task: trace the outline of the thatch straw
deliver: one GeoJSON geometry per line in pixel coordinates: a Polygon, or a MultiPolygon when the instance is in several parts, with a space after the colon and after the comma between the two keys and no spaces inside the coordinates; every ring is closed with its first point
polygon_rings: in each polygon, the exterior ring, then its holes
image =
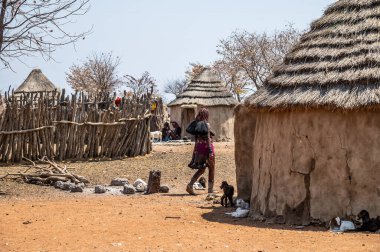
{"type": "Polygon", "coordinates": [[[340,0],[328,7],[323,16],[312,23],[310,31],[303,35],[298,43],[285,58],[283,63],[275,69],[273,75],[268,78],[264,87],[247,99],[245,104],[253,107],[274,109],[296,107],[324,107],[346,109],[355,109],[380,105],[380,0],[340,0]]]}
{"type": "Polygon", "coordinates": [[[229,93],[219,78],[206,67],[201,74],[196,77],[192,79],[188,86],[183,93],[179,95],[175,100],[168,104],[168,107],[172,106],[183,105],[188,105],[192,104],[204,106],[233,106],[237,104],[237,101],[233,97],[231,93],[229,93]]]}
{"type": "Polygon", "coordinates": [[[15,93],[30,92],[51,92],[57,90],[57,86],[56,88],[53,83],[44,75],[40,69],[35,69],[31,71],[31,72],[22,84],[16,89],[15,93]]]}

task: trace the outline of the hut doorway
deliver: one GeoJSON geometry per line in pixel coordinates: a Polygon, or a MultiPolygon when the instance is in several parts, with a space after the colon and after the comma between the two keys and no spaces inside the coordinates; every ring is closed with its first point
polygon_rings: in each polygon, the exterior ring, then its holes
{"type": "Polygon", "coordinates": [[[194,138],[193,136],[189,136],[187,134],[186,131],[187,126],[195,119],[195,108],[193,107],[184,107],[186,108],[182,108],[181,114],[181,118],[182,136],[183,136],[187,135],[189,137],[190,137],[191,140],[194,140],[194,138]]]}

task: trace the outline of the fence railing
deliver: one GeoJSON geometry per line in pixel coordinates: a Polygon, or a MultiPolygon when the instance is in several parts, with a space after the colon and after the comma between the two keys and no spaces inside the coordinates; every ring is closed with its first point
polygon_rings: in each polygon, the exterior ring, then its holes
{"type": "Polygon", "coordinates": [[[101,158],[116,158],[131,157],[148,154],[151,150],[151,145],[149,137],[150,127],[150,112],[151,104],[149,96],[123,98],[120,104],[116,106],[111,95],[105,94],[89,97],[82,93],[65,96],[64,89],[62,92],[9,94],[5,93],[3,101],[5,107],[0,115],[0,162],[19,162],[24,156],[34,161],[45,156],[50,159],[61,160],[85,160],[101,158]]]}

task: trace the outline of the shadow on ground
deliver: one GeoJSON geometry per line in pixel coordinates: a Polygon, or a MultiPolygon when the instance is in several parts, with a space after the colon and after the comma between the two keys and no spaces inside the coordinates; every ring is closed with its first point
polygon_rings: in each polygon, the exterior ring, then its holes
{"type": "Polygon", "coordinates": [[[251,218],[236,218],[226,215],[227,212],[232,212],[236,209],[233,208],[227,208],[216,205],[212,206],[206,206],[208,207],[202,206],[198,208],[204,209],[208,209],[212,211],[202,214],[202,218],[210,222],[214,222],[226,224],[244,226],[258,228],[285,230],[297,231],[306,232],[327,232],[326,228],[317,226],[308,226],[304,227],[287,225],[272,224],[264,223],[266,222],[255,221],[251,218]]]}

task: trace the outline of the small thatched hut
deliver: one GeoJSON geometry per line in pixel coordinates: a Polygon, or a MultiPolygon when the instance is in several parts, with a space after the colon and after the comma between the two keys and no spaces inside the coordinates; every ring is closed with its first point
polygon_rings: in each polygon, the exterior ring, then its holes
{"type": "Polygon", "coordinates": [[[227,90],[220,79],[208,68],[205,68],[199,75],[191,80],[187,88],[175,100],[168,104],[170,111],[170,119],[179,123],[182,128],[182,136],[186,135],[185,129],[190,122],[195,119],[196,114],[200,108],[204,107],[208,109],[210,114],[209,121],[216,135],[215,138],[218,141],[228,141],[233,139],[233,127],[234,123],[233,114],[233,109],[237,102],[227,90]]]}
{"type": "Polygon", "coordinates": [[[15,94],[25,93],[38,92],[49,92],[56,91],[57,87],[44,75],[40,69],[33,69],[23,83],[15,90],[15,94]]]}
{"type": "Polygon", "coordinates": [[[331,5],[325,12],[323,17],[312,23],[310,31],[303,35],[300,41],[286,57],[281,65],[267,81],[266,85],[237,107],[235,111],[235,132],[238,196],[251,201],[251,212],[255,215],[260,214],[279,221],[297,224],[307,224],[314,220],[329,221],[332,217],[356,214],[363,209],[368,210],[373,217],[380,214],[380,0],[341,0],[331,5]]]}

